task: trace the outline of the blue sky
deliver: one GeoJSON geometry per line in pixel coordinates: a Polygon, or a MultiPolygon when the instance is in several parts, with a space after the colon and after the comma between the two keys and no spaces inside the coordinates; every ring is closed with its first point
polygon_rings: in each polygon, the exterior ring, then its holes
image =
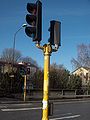
{"type": "MultiPolygon", "coordinates": [[[[42,24],[43,29],[42,34],[42,38],[41,45],[43,45],[48,42],[49,34],[48,29],[50,25],[50,21],[52,20],[56,20],[61,21],[61,46],[58,51],[59,52],[52,53],[51,58],[51,65],[54,61],[55,62],[58,64],[62,64],[70,71],[72,71],[71,59],[77,57],[77,45],[84,43],[85,44],[89,44],[90,42],[90,0],[42,0],[42,7],[43,9],[42,14],[43,12],[42,19],[42,24]]],[[[11,48],[13,45],[13,41],[15,32],[21,27],[23,23],[26,23],[25,17],[27,13],[26,6],[28,2],[35,2],[35,0],[0,0],[0,55],[5,48],[11,48]]],[[[22,52],[22,56],[29,56],[36,60],[39,65],[39,66],[43,67],[44,60],[43,53],[40,49],[37,49],[34,42],[32,42],[32,39],[25,35],[24,29],[20,30],[22,31],[19,31],[16,37],[16,49],[22,52]]]]}

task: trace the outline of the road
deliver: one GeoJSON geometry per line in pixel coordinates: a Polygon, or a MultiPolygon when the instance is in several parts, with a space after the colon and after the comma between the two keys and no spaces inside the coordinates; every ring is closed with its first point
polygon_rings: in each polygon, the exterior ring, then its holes
{"type": "MultiPolygon", "coordinates": [[[[42,105],[41,103],[37,103],[33,102],[35,103],[17,103],[19,104],[15,103],[14,104],[12,103],[8,103],[10,104],[6,103],[0,104],[0,120],[41,120],[42,112],[42,105]]],[[[54,108],[53,112],[54,112],[53,116],[51,116],[50,115],[49,120],[90,120],[90,100],[86,100],[88,101],[79,101],[63,102],[54,102],[54,108]]]]}

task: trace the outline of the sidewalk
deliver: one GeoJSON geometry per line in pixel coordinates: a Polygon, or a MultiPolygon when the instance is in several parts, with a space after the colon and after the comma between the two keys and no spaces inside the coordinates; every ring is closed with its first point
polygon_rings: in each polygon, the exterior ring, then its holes
{"type": "Polygon", "coordinates": [[[18,99],[10,98],[2,97],[4,98],[0,98],[0,104],[18,104],[31,103],[33,102],[38,103],[36,102],[40,103],[43,101],[39,100],[26,100],[26,101],[18,99]]]}
{"type": "MultiPolygon", "coordinates": [[[[22,98],[22,100],[13,98],[9,98],[3,97],[4,98],[0,98],[0,104],[18,104],[31,103],[42,103],[42,100],[44,99],[30,99],[25,101],[24,102],[22,98]]],[[[80,96],[79,98],[79,96],[76,98],[68,97],[64,98],[66,97],[62,98],[60,98],[54,99],[55,98],[50,98],[49,101],[54,102],[66,102],[73,101],[77,101],[90,100],[90,96],[80,96]]]]}

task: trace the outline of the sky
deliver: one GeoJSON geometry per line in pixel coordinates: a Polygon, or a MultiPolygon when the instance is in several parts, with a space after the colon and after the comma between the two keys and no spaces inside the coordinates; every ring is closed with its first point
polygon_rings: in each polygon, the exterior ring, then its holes
{"type": "MultiPolygon", "coordinates": [[[[41,0],[42,4],[42,38],[41,45],[47,44],[48,42],[49,37],[50,37],[48,29],[50,26],[50,21],[52,20],[56,20],[61,22],[61,45],[58,50],[57,52],[52,53],[50,59],[50,63],[53,64],[51,63],[63,64],[66,69],[70,71],[73,71],[73,68],[71,62],[72,58],[77,58],[77,46],[83,43],[85,44],[89,44],[90,42],[90,0],[41,0]]],[[[28,2],[30,3],[34,3],[37,1],[35,0],[0,0],[0,56],[5,48],[12,48],[13,46],[14,36],[15,34],[18,30],[24,23],[27,24],[26,19],[26,14],[28,13],[26,7],[28,2]]],[[[30,37],[28,37],[25,33],[25,31],[23,27],[17,34],[15,39],[16,41],[15,48],[21,52],[23,57],[24,57],[28,56],[37,61],[38,65],[43,68],[44,64],[44,60],[43,51],[37,48],[36,48],[35,44],[30,37]]]]}

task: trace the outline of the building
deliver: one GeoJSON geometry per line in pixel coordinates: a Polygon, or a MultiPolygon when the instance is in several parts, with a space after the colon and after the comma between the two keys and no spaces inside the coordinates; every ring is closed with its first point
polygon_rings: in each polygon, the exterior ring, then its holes
{"type": "Polygon", "coordinates": [[[34,74],[36,72],[37,68],[37,66],[33,65],[34,64],[22,62],[13,64],[8,62],[0,61],[0,73],[4,73],[4,75],[7,71],[8,73],[12,72],[12,70],[16,71],[18,69],[23,69],[21,68],[28,70],[28,72],[27,70],[28,74],[33,73],[34,74]]]}
{"type": "MultiPolygon", "coordinates": [[[[0,76],[5,75],[3,74],[8,73],[10,77],[14,77],[14,73],[18,72],[17,71],[23,76],[23,75],[27,75],[27,87],[28,89],[32,89],[33,88],[32,79],[31,79],[34,74],[37,70],[38,69],[37,66],[33,65],[34,64],[22,62],[13,64],[8,62],[0,61],[0,76]]],[[[0,77],[0,81],[4,78],[0,77]]]]}
{"type": "Polygon", "coordinates": [[[72,72],[72,74],[80,76],[82,79],[82,86],[87,86],[90,82],[90,68],[86,67],[79,67],[79,68],[72,72]]]}

